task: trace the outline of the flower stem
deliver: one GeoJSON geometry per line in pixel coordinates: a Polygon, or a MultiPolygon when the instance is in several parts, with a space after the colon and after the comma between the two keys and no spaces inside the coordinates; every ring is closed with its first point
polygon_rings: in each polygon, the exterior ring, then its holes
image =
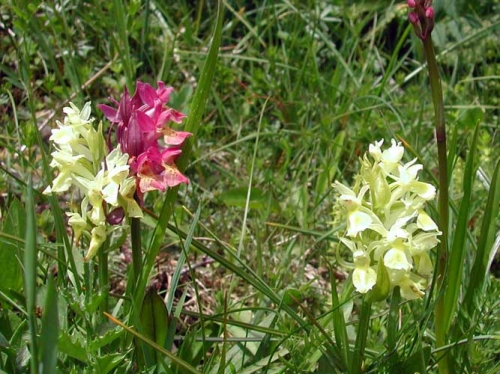
{"type": "Polygon", "coordinates": [[[142,256],[141,241],[140,218],[131,218],[131,233],[132,251],[132,255],[133,275],[132,280],[135,287],[140,276],[140,272],[142,267],[142,256]]]}
{"type": "Polygon", "coordinates": [[[98,268],[99,272],[99,279],[100,291],[105,293],[102,306],[102,311],[109,312],[109,282],[108,259],[108,255],[107,250],[109,247],[109,239],[107,239],[103,245],[99,250],[98,254],[99,262],[98,268]]]}
{"type": "MultiPolygon", "coordinates": [[[[439,74],[437,62],[431,37],[429,36],[423,40],[425,56],[429,73],[429,78],[435,115],[435,127],[438,152],[439,174],[439,200],[438,204],[439,216],[439,227],[442,232],[440,246],[438,247],[437,283],[437,290],[438,298],[435,309],[435,322],[436,344],[437,348],[444,346],[446,344],[445,317],[445,309],[443,292],[440,292],[446,285],[447,245],[448,236],[449,218],[448,172],[447,167],[446,132],[444,114],[444,109],[442,88],[439,74]]],[[[446,358],[439,357],[439,374],[449,373],[449,366],[446,358]]]]}

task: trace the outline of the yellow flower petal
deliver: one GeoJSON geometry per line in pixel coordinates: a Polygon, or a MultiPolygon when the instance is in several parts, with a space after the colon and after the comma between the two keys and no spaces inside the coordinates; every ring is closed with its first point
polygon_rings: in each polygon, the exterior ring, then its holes
{"type": "Polygon", "coordinates": [[[348,218],[349,222],[348,227],[348,235],[352,237],[352,236],[356,236],[359,232],[361,232],[370,227],[372,222],[372,218],[366,213],[357,210],[349,213],[348,218]]]}
{"type": "Polygon", "coordinates": [[[409,262],[405,253],[403,250],[396,248],[391,248],[384,256],[384,263],[387,268],[398,270],[409,270],[413,267],[409,262]]]}
{"type": "Polygon", "coordinates": [[[377,276],[376,271],[369,267],[363,268],[355,268],[353,275],[353,284],[358,292],[365,293],[371,290],[376,283],[377,276]]]}
{"type": "Polygon", "coordinates": [[[100,225],[93,228],[91,232],[91,240],[88,251],[83,261],[88,261],[96,255],[98,250],[102,245],[106,239],[107,235],[106,226],[104,225],[100,225]]]}

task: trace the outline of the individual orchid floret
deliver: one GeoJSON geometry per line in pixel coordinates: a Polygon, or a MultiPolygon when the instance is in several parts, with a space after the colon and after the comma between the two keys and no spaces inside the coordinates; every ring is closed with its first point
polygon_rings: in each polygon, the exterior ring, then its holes
{"type": "Polygon", "coordinates": [[[433,268],[429,253],[439,242],[438,237],[441,233],[433,220],[424,210],[426,203],[435,197],[436,190],[433,186],[418,179],[418,174],[423,168],[415,159],[405,164],[402,162],[404,155],[404,146],[392,139],[390,148],[382,149],[383,139],[370,145],[369,150],[361,159],[361,170],[352,189],[336,181],[334,187],[339,195],[338,199],[345,212],[346,227],[345,236],[340,237],[340,242],[352,252],[353,260],[353,285],[359,293],[366,293],[373,289],[377,283],[377,273],[374,269],[380,268],[389,274],[390,287],[399,287],[401,295],[409,300],[422,297],[426,280],[431,275],[433,268]]]}
{"type": "Polygon", "coordinates": [[[143,153],[137,158],[137,162],[135,166],[137,175],[139,178],[139,184],[141,192],[145,192],[155,190],[165,191],[168,187],[174,187],[182,183],[188,184],[188,180],[178,169],[175,164],[175,160],[181,153],[181,149],[168,148],[160,152],[156,147],[150,147],[147,151],[143,153]]]}
{"type": "Polygon", "coordinates": [[[355,268],[353,272],[353,283],[356,289],[361,293],[365,293],[372,289],[376,285],[377,276],[376,271],[370,267],[370,260],[369,256],[366,252],[362,251],[357,251],[353,253],[353,256],[355,268]]]}
{"type": "Polygon", "coordinates": [[[381,160],[382,156],[381,146],[383,145],[384,141],[383,139],[379,141],[369,145],[369,152],[370,154],[373,158],[377,162],[381,160]]]}
{"type": "Polygon", "coordinates": [[[412,266],[410,262],[409,257],[406,252],[405,243],[402,239],[399,239],[394,242],[392,246],[385,254],[383,258],[384,264],[386,268],[397,270],[402,270],[407,271],[411,270],[412,266]]]}
{"type": "Polygon", "coordinates": [[[105,224],[99,225],[94,227],[91,231],[91,238],[88,251],[84,258],[86,262],[87,261],[92,258],[96,255],[98,250],[102,245],[105,241],[107,237],[107,228],[105,224]]]}
{"type": "Polygon", "coordinates": [[[397,143],[393,138],[391,147],[387,149],[382,152],[380,166],[384,172],[388,174],[392,173],[395,168],[397,168],[403,156],[404,152],[404,147],[401,146],[401,143],[397,143]]]}
{"type": "Polygon", "coordinates": [[[122,146],[123,151],[129,155],[130,175],[136,177],[140,199],[143,193],[154,190],[165,191],[167,187],[172,187],[182,183],[188,183],[188,179],[180,172],[175,164],[175,160],[181,153],[181,147],[185,141],[192,133],[172,129],[169,123],[180,123],[186,116],[182,113],[166,105],[174,88],[165,86],[164,82],[159,82],[156,91],[151,85],[138,81],[135,94],[131,97],[126,89],[119,103],[113,100],[117,108],[106,105],[100,105],[99,107],[107,118],[116,126],[116,135],[118,143],[122,146]],[[158,141],[163,139],[163,144],[158,141]]]}
{"type": "Polygon", "coordinates": [[[337,190],[341,193],[340,198],[348,212],[348,216],[349,226],[347,235],[352,237],[370,227],[373,221],[372,217],[366,211],[363,207],[363,203],[362,201],[365,194],[368,190],[368,186],[364,186],[357,196],[352,190],[338,182],[335,182],[337,190]]]}

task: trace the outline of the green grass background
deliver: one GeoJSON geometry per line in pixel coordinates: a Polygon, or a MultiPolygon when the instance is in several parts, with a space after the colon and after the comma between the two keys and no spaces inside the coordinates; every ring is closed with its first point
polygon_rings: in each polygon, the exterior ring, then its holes
{"type": "MultiPolygon", "coordinates": [[[[359,166],[358,159],[374,140],[395,138],[405,142],[409,159],[417,156],[425,167],[424,180],[435,184],[437,163],[432,105],[421,43],[408,25],[406,3],[385,1],[223,1],[224,14],[218,61],[186,172],[191,184],[180,189],[169,227],[161,242],[159,260],[150,279],[164,295],[176,267],[178,287],[168,301],[170,320],[176,320],[166,347],[202,372],[269,373],[331,372],[341,356],[332,340],[332,325],[343,318],[348,339],[353,340],[359,304],[345,278],[349,271],[339,266],[336,257],[349,256],[336,250],[336,232],[342,229],[331,184],[336,179],[349,185],[359,166]],[[339,291],[339,300],[332,300],[332,288],[339,291]]],[[[96,312],[99,299],[88,296],[80,306],[71,304],[73,282],[58,278],[56,286],[47,281],[61,264],[61,248],[68,243],[61,212],[79,200],[70,194],[50,203],[40,194],[50,181],[48,136],[69,100],[80,106],[92,100],[94,116],[103,119],[96,105],[118,97],[126,86],[133,92],[136,79],[154,84],[160,79],[176,89],[170,105],[189,114],[215,28],[216,1],[5,1],[0,4],[0,124],[0,202],[2,230],[0,236],[0,367],[7,372],[28,372],[29,355],[25,336],[29,324],[43,336],[43,320],[28,320],[30,305],[52,305],[57,286],[60,336],[56,359],[59,372],[134,372],[136,358],[122,332],[96,312]],[[25,300],[21,265],[28,239],[37,242],[36,262],[25,273],[34,275],[37,294],[25,300]],[[91,347],[91,336],[109,337],[91,347]],[[32,179],[33,196],[28,199],[28,179],[32,179]]],[[[500,6],[497,1],[461,1],[435,0],[436,28],[433,34],[441,72],[449,137],[453,145],[450,152],[451,211],[457,213],[464,191],[462,180],[475,126],[480,124],[476,145],[477,169],[468,216],[464,281],[470,273],[500,144],[499,132],[500,86],[500,6]]],[[[457,335],[454,359],[463,372],[498,373],[499,346],[498,285],[498,263],[492,255],[493,267],[471,315],[459,306],[454,326],[457,335]]],[[[427,334],[432,309],[427,302],[403,304],[396,348],[401,372],[415,361],[424,360],[426,371],[435,372],[435,363],[423,347],[432,347],[433,337],[427,334]]],[[[391,371],[398,366],[389,358],[396,353],[386,350],[388,305],[377,305],[367,344],[367,372],[391,371]]],[[[127,295],[124,257],[129,243],[125,240],[116,251],[110,252],[111,293],[127,295]]],[[[143,222],[143,244],[150,241],[157,221],[154,214],[143,222]]],[[[149,193],[145,206],[157,215],[163,203],[162,195],[149,193]]],[[[126,321],[120,296],[112,297],[116,317],[126,321]]],[[[153,367],[159,372],[184,372],[167,362],[153,367]]]]}

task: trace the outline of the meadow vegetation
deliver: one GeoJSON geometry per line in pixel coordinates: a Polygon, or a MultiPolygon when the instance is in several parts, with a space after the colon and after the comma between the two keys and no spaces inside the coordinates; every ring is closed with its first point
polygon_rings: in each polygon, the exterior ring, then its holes
{"type": "MultiPolygon", "coordinates": [[[[415,373],[498,373],[500,369],[500,262],[496,253],[499,247],[500,51],[500,5],[495,1],[434,1],[435,27],[432,35],[442,82],[448,143],[449,218],[447,279],[454,279],[445,289],[429,284],[421,300],[404,300],[397,291],[370,303],[369,315],[362,317],[367,300],[352,285],[352,252],[338,240],[346,232],[346,220],[334,181],[353,187],[369,145],[384,138],[384,148],[394,139],[405,147],[404,163],[416,158],[423,167],[419,179],[435,186],[439,194],[439,168],[434,125],[434,111],[422,41],[412,32],[406,1],[214,1],[18,1],[8,0],[0,3],[0,122],[0,373],[415,373]],[[97,106],[110,103],[109,96],[119,100],[125,88],[134,93],[137,80],[156,86],[159,80],[174,88],[168,105],[188,116],[176,129],[194,133],[186,141],[179,164],[190,184],[144,194],[143,217],[110,234],[103,250],[91,261],[84,261],[85,250],[76,245],[65,212],[79,208],[83,195],[73,191],[47,196],[42,193],[58,174],[49,166],[54,145],[49,137],[71,101],[80,109],[89,101],[95,128],[101,120],[106,135],[110,124],[97,106]],[[444,343],[436,339],[435,312],[440,296],[448,302],[444,343]],[[138,258],[132,247],[141,247],[141,266],[134,268],[138,258]],[[358,322],[366,316],[366,328],[358,322]]],[[[439,223],[438,198],[428,202],[427,214],[439,223]]],[[[437,268],[437,248],[428,252],[437,268]]]]}

